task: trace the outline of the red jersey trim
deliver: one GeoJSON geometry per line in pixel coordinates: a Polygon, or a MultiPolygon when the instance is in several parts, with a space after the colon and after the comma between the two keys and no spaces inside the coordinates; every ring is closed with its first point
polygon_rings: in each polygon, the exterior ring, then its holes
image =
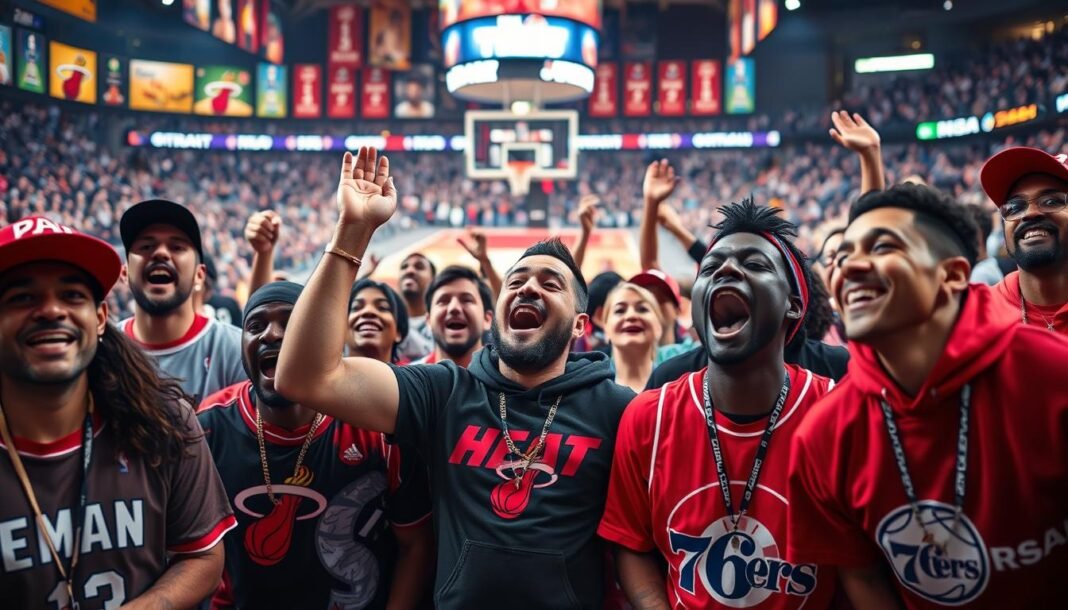
{"type": "MultiPolygon", "coordinates": [[[[264,439],[278,445],[290,446],[303,444],[305,437],[312,424],[305,425],[293,430],[288,430],[264,421],[263,425],[264,439]]],[[[252,403],[250,396],[252,382],[247,380],[238,395],[237,405],[243,421],[252,433],[256,434],[255,408],[252,403]]],[[[317,439],[326,433],[334,419],[330,416],[325,416],[316,432],[314,438],[317,439]]]]}
{"type": "MultiPolygon", "coordinates": [[[[780,417],[773,429],[777,429],[787,422],[798,410],[813,382],[813,374],[808,369],[797,369],[805,375],[803,386],[797,393],[794,400],[787,411],[780,417]]],[[[750,430],[726,420],[717,423],[717,430],[736,437],[760,437],[764,431],[762,422],[757,430],[750,430]],[[736,430],[731,428],[731,426],[737,426],[736,430]]],[[[703,419],[705,418],[703,403],[696,390],[697,376],[700,375],[702,382],[707,372],[707,368],[689,375],[688,381],[692,403],[703,419]]],[[[797,380],[793,378],[792,383],[796,384],[797,380]]]]}
{"type": "Polygon", "coordinates": [[[655,429],[650,459],[650,466],[647,489],[651,496],[656,462],[656,457],[659,444],[663,410],[666,394],[666,388],[667,384],[660,387],[660,394],[658,402],[655,429]]]}
{"type": "Polygon", "coordinates": [[[204,552],[212,548],[221,541],[227,532],[237,527],[237,523],[236,518],[232,515],[226,515],[210,532],[199,538],[189,542],[173,546],[168,548],[168,552],[184,554],[192,554],[204,552]]]}
{"type": "MultiPolygon", "coordinates": [[[[79,426],[76,430],[61,438],[50,442],[43,443],[13,436],[12,440],[17,453],[22,456],[38,458],[53,458],[63,456],[80,450],[82,443],[83,426],[79,426]]],[[[93,438],[98,437],[104,429],[103,421],[99,413],[93,412],[93,438]]],[[[0,439],[0,447],[6,451],[7,445],[0,439]]]]}
{"type": "Polygon", "coordinates": [[[161,355],[165,351],[176,351],[198,340],[210,324],[212,320],[200,314],[196,314],[193,323],[183,336],[173,341],[159,344],[151,344],[143,342],[136,337],[134,330],[134,318],[130,318],[123,327],[123,333],[146,351],[153,355],[161,355]]]}

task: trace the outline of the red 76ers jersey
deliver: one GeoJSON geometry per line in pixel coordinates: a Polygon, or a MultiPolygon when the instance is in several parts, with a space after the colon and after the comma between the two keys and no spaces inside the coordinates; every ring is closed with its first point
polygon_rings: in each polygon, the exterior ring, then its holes
{"type": "MultiPolygon", "coordinates": [[[[758,482],[747,512],[734,533],[721,494],[703,408],[702,385],[707,369],[687,375],[657,390],[645,391],[628,406],[619,425],[605,514],[598,531],[603,538],[637,552],[649,552],[655,547],[668,563],[667,595],[674,608],[742,608],[819,610],[829,606],[837,576],[831,567],[786,562],[789,457],[791,437],[805,414],[834,383],[797,366],[786,365],[792,385],[770,442],[758,482]]],[[[717,429],[731,486],[733,509],[738,510],[767,418],[738,425],[716,411],[717,429]]]]}

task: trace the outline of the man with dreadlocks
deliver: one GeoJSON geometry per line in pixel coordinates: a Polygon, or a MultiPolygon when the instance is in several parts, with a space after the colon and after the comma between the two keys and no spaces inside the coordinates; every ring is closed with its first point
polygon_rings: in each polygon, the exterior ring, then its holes
{"type": "Polygon", "coordinates": [[[832,387],[834,381],[784,361],[784,347],[804,324],[813,280],[792,240],[796,227],[778,216],[778,210],[747,201],[722,208],[724,220],[703,259],[692,291],[694,324],[706,352],[706,368],[636,397],[625,411],[618,430],[606,508],[598,533],[616,546],[619,581],[633,605],[640,608],[711,607],[827,608],[835,587],[835,573],[813,564],[791,564],[782,560],[787,540],[787,471],[791,436],[812,405],[832,387]],[[659,554],[669,565],[666,579],[661,570],[659,554]]]}
{"type": "Polygon", "coordinates": [[[160,379],[152,362],[109,322],[105,297],[120,274],[121,262],[116,252],[106,243],[40,217],[29,217],[0,229],[0,491],[0,588],[5,608],[190,608],[212,593],[223,569],[224,553],[220,540],[236,523],[189,402],[176,381],[160,379]]]}

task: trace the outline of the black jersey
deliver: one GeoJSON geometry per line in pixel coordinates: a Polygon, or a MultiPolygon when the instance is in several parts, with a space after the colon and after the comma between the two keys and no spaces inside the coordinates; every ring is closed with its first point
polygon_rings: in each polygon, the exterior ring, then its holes
{"type": "Polygon", "coordinates": [[[386,442],[383,434],[358,429],[328,416],[321,422],[299,472],[293,471],[309,426],[290,431],[262,422],[273,493],[280,502],[272,506],[267,493],[256,433],[255,408],[249,381],[219,391],[202,403],[198,416],[239,525],[226,538],[226,568],[224,582],[216,596],[214,607],[354,610],[385,607],[397,547],[390,527],[416,526],[428,518],[430,508],[426,469],[406,454],[402,464],[398,448],[386,442]]]}

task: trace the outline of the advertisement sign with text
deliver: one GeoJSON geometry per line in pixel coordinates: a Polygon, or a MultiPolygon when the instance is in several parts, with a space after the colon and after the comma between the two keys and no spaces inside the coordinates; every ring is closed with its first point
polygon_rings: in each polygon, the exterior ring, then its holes
{"type": "Polygon", "coordinates": [[[444,64],[446,68],[473,61],[492,59],[547,59],[571,61],[593,67],[597,66],[599,37],[594,28],[563,19],[536,16],[504,15],[499,17],[474,20],[455,25],[443,32],[444,64]]]}
{"type": "Polygon", "coordinates": [[[193,65],[133,59],[129,61],[130,109],[163,112],[175,112],[188,113],[192,111],[193,101],[194,70],[193,65]]]}

